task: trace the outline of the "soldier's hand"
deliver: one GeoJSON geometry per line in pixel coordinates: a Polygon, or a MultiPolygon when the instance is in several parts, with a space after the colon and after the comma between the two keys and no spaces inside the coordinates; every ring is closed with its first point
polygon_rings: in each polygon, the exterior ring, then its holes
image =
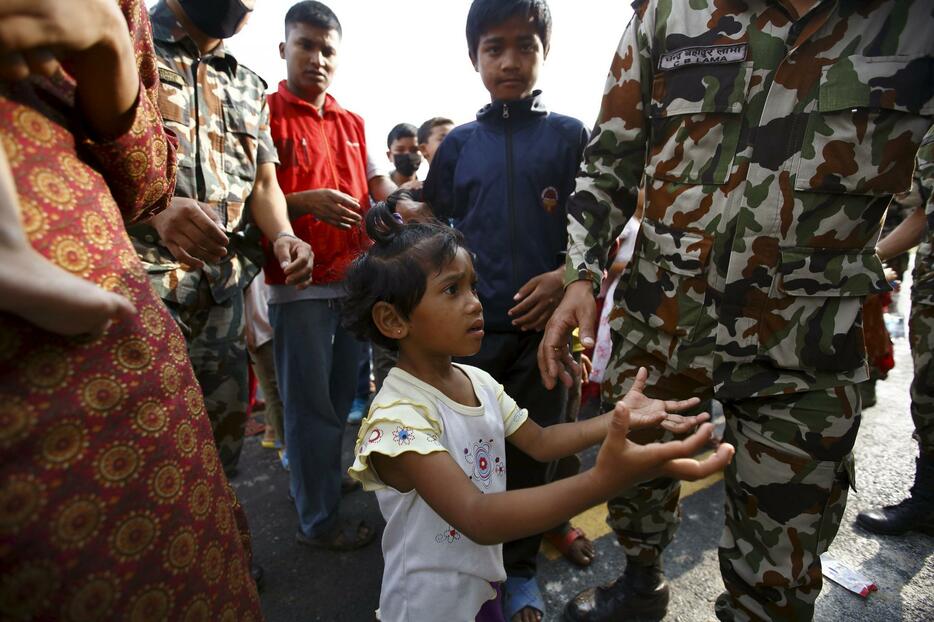
{"type": "Polygon", "coordinates": [[[573,378],[580,373],[578,364],[573,360],[567,345],[574,328],[580,327],[580,341],[586,348],[593,347],[595,330],[596,308],[592,287],[589,281],[582,280],[573,283],[567,287],[562,300],[548,322],[538,350],[538,364],[543,383],[550,391],[559,379],[567,387],[572,386],[573,378]]]}
{"type": "Polygon", "coordinates": [[[348,229],[359,224],[362,220],[359,202],[354,198],[340,191],[332,189],[318,189],[297,193],[291,197],[290,202],[298,207],[299,211],[312,215],[323,222],[340,229],[348,229]]]}
{"type": "Polygon", "coordinates": [[[559,270],[545,273],[536,276],[531,279],[519,289],[513,299],[519,302],[507,312],[512,319],[512,324],[524,331],[532,330],[539,331],[543,329],[563,296],[563,267],[559,270]]]}
{"type": "Polygon", "coordinates": [[[282,234],[273,242],[273,252],[286,277],[286,284],[293,285],[298,289],[304,289],[312,284],[312,275],[314,254],[309,244],[291,234],[282,234]]]}
{"type": "Polygon", "coordinates": [[[708,423],[703,424],[694,434],[683,440],[660,443],[638,444],[627,439],[630,428],[630,411],[622,402],[618,402],[609,423],[607,436],[598,454],[593,474],[611,490],[619,491],[640,482],[662,476],[690,481],[701,479],[725,468],[731,461],[735,451],[732,445],[723,442],[706,460],[698,461],[694,457],[709,445],[713,426],[708,423]]]}
{"type": "Polygon", "coordinates": [[[180,262],[195,268],[203,267],[204,262],[217,263],[226,256],[229,240],[223,229],[216,221],[216,216],[210,208],[193,199],[179,197],[175,197],[168,208],[151,218],[149,222],[158,232],[163,245],[167,247],[174,257],[180,262]]]}

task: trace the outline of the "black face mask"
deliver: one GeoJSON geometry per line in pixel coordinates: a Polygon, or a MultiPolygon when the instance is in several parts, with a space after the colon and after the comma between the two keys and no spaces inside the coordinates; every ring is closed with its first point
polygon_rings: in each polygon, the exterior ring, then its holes
{"type": "Polygon", "coordinates": [[[178,0],[179,4],[193,24],[205,34],[218,39],[226,39],[234,35],[245,18],[253,10],[246,6],[242,0],[178,0]]]}
{"type": "Polygon", "coordinates": [[[406,153],[404,154],[394,154],[393,161],[396,171],[400,175],[404,177],[410,177],[414,175],[421,164],[422,158],[419,153],[406,153]]]}

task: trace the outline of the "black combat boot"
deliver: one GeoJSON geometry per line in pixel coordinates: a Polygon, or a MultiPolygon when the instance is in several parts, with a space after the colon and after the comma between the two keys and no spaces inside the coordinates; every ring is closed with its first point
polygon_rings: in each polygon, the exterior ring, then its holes
{"type": "Polygon", "coordinates": [[[915,481],[910,491],[910,496],[897,505],[874,509],[859,513],[856,520],[859,525],[872,533],[884,535],[901,535],[909,531],[918,531],[934,535],[934,454],[922,455],[917,459],[915,481]]]}
{"type": "Polygon", "coordinates": [[[565,621],[572,622],[660,621],[666,614],[670,592],[663,573],[660,559],[651,564],[643,564],[633,557],[627,557],[627,564],[623,575],[610,584],[589,589],[576,595],[567,605],[564,612],[565,621]]]}

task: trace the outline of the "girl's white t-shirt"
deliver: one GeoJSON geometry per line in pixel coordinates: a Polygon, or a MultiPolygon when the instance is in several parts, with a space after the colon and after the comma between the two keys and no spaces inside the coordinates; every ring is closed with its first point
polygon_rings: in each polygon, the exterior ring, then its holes
{"type": "Polygon", "coordinates": [[[480,406],[472,407],[455,402],[430,385],[397,368],[391,370],[362,424],[356,445],[356,459],[349,472],[351,476],[362,482],[365,489],[375,491],[383,515],[387,523],[382,542],[385,565],[380,598],[380,619],[384,622],[443,620],[454,622],[472,622],[484,602],[496,597],[490,583],[505,580],[501,545],[487,546],[476,544],[447,523],[414,491],[403,493],[383,483],[368,460],[372,452],[392,456],[411,451],[421,453],[448,452],[482,493],[503,492],[506,488],[505,439],[526,421],[527,415],[489,374],[472,366],[456,365],[469,377],[480,406]]]}

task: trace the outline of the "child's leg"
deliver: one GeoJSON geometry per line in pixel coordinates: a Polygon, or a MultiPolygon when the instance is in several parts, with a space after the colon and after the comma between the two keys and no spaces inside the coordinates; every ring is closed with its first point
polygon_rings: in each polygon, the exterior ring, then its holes
{"type": "Polygon", "coordinates": [[[95,285],[60,268],[35,251],[30,244],[23,230],[15,185],[5,152],[0,146],[0,289],[4,294],[0,299],[0,311],[11,312],[48,331],[65,335],[93,334],[102,331],[110,321],[135,314],[134,306],[123,297],[103,290],[95,285]]]}

